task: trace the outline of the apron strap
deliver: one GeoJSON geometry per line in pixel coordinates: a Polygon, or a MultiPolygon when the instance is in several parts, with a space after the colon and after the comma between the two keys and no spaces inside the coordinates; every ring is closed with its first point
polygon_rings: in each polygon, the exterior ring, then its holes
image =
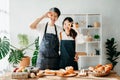
{"type": "Polygon", "coordinates": [[[54,23],[55,28],[56,36],[57,34],[57,29],[55,24],[54,23]]]}
{"type": "Polygon", "coordinates": [[[44,34],[45,36],[47,29],[48,23],[47,21],[45,28],[44,34]]]}
{"type": "Polygon", "coordinates": [[[60,40],[62,40],[62,32],[60,32],[60,40]]]}

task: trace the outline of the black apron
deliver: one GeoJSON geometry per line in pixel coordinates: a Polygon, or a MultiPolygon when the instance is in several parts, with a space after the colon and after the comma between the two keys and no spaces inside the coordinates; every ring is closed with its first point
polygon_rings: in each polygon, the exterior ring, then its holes
{"type": "Polygon", "coordinates": [[[48,22],[45,27],[44,35],[40,45],[40,52],[38,56],[37,63],[37,67],[38,67],[43,70],[46,69],[50,69],[55,70],[59,69],[59,52],[58,54],[59,50],[59,40],[58,39],[56,26],[54,25],[55,26],[55,30],[56,34],[48,33],[46,33],[48,24],[48,22]]]}
{"type": "Polygon", "coordinates": [[[73,66],[75,70],[78,70],[77,62],[73,60],[76,60],[74,59],[75,55],[75,40],[61,40],[60,49],[61,53],[60,58],[60,68],[65,68],[67,66],[73,66]]]}

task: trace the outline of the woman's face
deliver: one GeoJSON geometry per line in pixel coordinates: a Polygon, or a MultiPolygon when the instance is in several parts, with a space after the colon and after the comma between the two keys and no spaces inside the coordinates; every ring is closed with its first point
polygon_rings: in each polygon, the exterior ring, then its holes
{"type": "Polygon", "coordinates": [[[67,19],[65,22],[64,20],[63,28],[64,26],[64,30],[68,30],[68,32],[71,28],[72,24],[72,22],[69,22],[67,19]]]}
{"type": "Polygon", "coordinates": [[[58,14],[56,12],[52,12],[51,10],[50,15],[50,19],[52,23],[55,23],[56,22],[58,18],[58,14]]]}

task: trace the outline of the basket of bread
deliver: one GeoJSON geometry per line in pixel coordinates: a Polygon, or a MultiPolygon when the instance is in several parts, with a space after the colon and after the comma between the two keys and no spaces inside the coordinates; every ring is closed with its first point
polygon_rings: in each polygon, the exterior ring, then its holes
{"type": "Polygon", "coordinates": [[[44,71],[43,70],[39,70],[39,68],[30,66],[31,67],[27,67],[21,66],[22,67],[15,68],[12,73],[12,79],[23,79],[34,78],[43,77],[44,75],[44,71]]]}
{"type": "Polygon", "coordinates": [[[90,67],[88,69],[92,72],[88,73],[93,75],[91,76],[100,77],[101,77],[109,75],[111,71],[113,66],[111,65],[113,64],[107,64],[103,65],[99,64],[94,67],[90,67]]]}
{"type": "Polygon", "coordinates": [[[77,73],[75,72],[73,67],[72,66],[68,66],[66,67],[64,68],[66,69],[61,69],[57,71],[56,72],[57,77],[58,76],[65,77],[72,77],[77,75],[77,73]]]}

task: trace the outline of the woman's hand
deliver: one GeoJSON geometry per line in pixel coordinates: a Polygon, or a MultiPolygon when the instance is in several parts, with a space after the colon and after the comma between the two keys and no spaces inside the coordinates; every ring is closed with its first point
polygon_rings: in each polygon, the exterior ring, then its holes
{"type": "Polygon", "coordinates": [[[76,53],[74,59],[76,60],[73,60],[77,62],[79,58],[77,53],[76,53]]]}

